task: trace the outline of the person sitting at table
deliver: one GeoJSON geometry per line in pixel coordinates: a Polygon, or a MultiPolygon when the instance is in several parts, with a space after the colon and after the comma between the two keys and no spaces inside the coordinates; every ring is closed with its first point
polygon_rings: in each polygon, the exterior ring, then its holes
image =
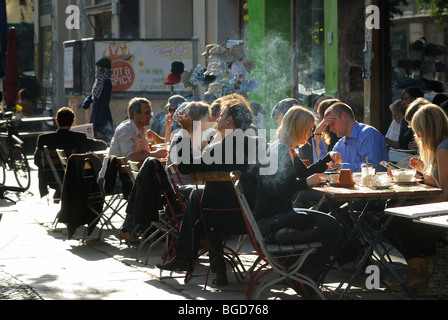
{"type": "MultiPolygon", "coordinates": [[[[210,115],[211,111],[209,106],[204,102],[190,102],[178,108],[175,113],[173,119],[181,125],[182,129],[175,133],[171,141],[169,149],[169,155],[167,161],[167,166],[173,164],[173,158],[176,159],[182,158],[182,148],[178,150],[177,145],[182,144],[182,141],[188,141],[197,156],[201,155],[204,144],[204,140],[201,134],[211,126],[210,119],[210,115]]],[[[181,194],[186,195],[190,193],[195,182],[191,178],[189,175],[179,174],[182,181],[181,184],[175,175],[173,178],[181,194]]]]}
{"type": "Polygon", "coordinates": [[[285,98],[277,103],[274,107],[271,113],[271,118],[273,118],[279,127],[281,124],[281,122],[283,118],[286,113],[292,106],[299,105],[299,103],[296,99],[292,98],[285,98]]]}
{"type": "MultiPolygon", "coordinates": [[[[404,118],[404,119],[407,124],[408,129],[412,129],[412,119],[415,114],[420,108],[420,107],[431,103],[430,101],[424,98],[417,98],[409,105],[405,113],[404,118]]],[[[412,134],[412,136],[411,140],[414,141],[414,135],[415,137],[413,130],[410,130],[408,134],[412,134]]]]}
{"type": "MultiPolygon", "coordinates": [[[[232,99],[225,96],[221,98],[221,114],[218,119],[217,130],[221,132],[203,152],[202,156],[188,162],[184,161],[178,163],[179,171],[184,174],[198,172],[225,171],[223,172],[241,171],[241,182],[247,192],[247,199],[252,208],[256,190],[256,181],[258,174],[258,164],[249,162],[250,158],[257,155],[257,148],[266,148],[266,142],[250,134],[242,133],[250,128],[253,116],[249,103],[244,99],[232,99]],[[244,145],[243,152],[236,152],[237,145],[244,145]]],[[[203,224],[197,222],[201,215],[198,197],[202,197],[202,203],[208,207],[230,210],[222,213],[227,217],[219,224],[219,229],[232,230],[232,233],[247,233],[241,211],[235,211],[239,206],[231,181],[210,181],[191,192],[178,237],[175,252],[175,256],[170,262],[163,264],[158,264],[157,267],[163,270],[180,271],[193,271],[193,261],[196,257],[198,252],[200,239],[204,235],[203,224]]],[[[209,259],[213,261],[212,270],[215,274],[214,283],[219,286],[228,284],[225,261],[215,252],[220,252],[222,245],[222,238],[212,234],[210,238],[212,250],[210,250],[209,259]]]]}
{"type": "MultiPolygon", "coordinates": [[[[122,122],[117,128],[112,139],[108,156],[125,157],[127,161],[131,161],[143,163],[148,157],[163,158],[167,156],[168,152],[163,149],[152,151],[149,144],[145,130],[149,124],[153,114],[151,107],[151,103],[148,99],[136,97],[130,100],[127,107],[129,119],[122,122]]],[[[119,233],[119,237],[129,243],[138,241],[137,236],[133,235],[131,240],[131,232],[137,227],[132,220],[132,216],[127,215],[123,225],[119,233]]]]}
{"type": "Polygon", "coordinates": [[[145,129],[149,124],[153,114],[150,101],[145,98],[134,98],[129,101],[127,109],[129,119],[122,122],[116,129],[110,146],[109,155],[114,155],[118,157],[125,157],[127,161],[143,162],[146,158],[150,157],[165,158],[167,155],[167,150],[162,150],[152,151],[148,142],[147,135],[145,129]]]}
{"type": "Polygon", "coordinates": [[[219,118],[221,111],[221,98],[218,98],[213,101],[210,105],[210,110],[211,114],[209,120],[210,123],[214,123],[216,125],[211,126],[207,129],[204,131],[203,136],[205,140],[209,143],[213,140],[213,138],[216,134],[217,133],[216,126],[217,119],[219,118]]]}
{"type": "MultiPolygon", "coordinates": [[[[283,118],[286,113],[291,107],[300,105],[296,99],[292,98],[286,98],[279,101],[274,107],[271,113],[271,118],[274,119],[279,127],[283,118]]],[[[302,160],[306,160],[309,164],[313,162],[313,154],[316,152],[313,152],[313,147],[311,143],[311,137],[309,142],[301,147],[299,151],[300,157],[302,160]]]]}
{"type": "MultiPolygon", "coordinates": [[[[441,194],[413,202],[416,203],[427,203],[448,201],[448,117],[441,108],[433,104],[429,104],[420,107],[412,119],[412,126],[418,147],[420,158],[415,157],[410,159],[410,166],[423,174],[426,184],[443,189],[441,194]]],[[[424,224],[416,223],[411,219],[399,217],[393,217],[385,234],[389,240],[400,252],[404,257],[408,265],[407,275],[403,279],[408,289],[417,294],[424,292],[429,278],[428,268],[429,264],[427,257],[435,254],[435,244],[446,230],[445,228],[424,224]]],[[[394,290],[403,291],[397,280],[387,280],[388,285],[394,290]]]]}
{"type": "MultiPolygon", "coordinates": [[[[69,107],[62,107],[57,112],[55,120],[58,128],[55,132],[39,135],[37,139],[35,152],[34,153],[34,164],[38,167],[39,189],[41,197],[43,197],[48,194],[47,184],[40,161],[40,151],[42,151],[44,146],[47,146],[49,150],[63,149],[64,150],[73,150],[77,153],[84,153],[90,151],[106,150],[107,146],[105,141],[89,138],[85,133],[72,131],[70,130],[74,122],[75,116],[74,112],[69,107]]],[[[56,188],[56,186],[49,186],[52,188],[56,188]]]]}
{"type": "Polygon", "coordinates": [[[341,101],[338,99],[333,99],[329,98],[321,101],[316,110],[317,114],[317,125],[314,131],[314,136],[312,140],[313,146],[313,158],[314,162],[326,156],[328,152],[332,150],[334,146],[339,139],[336,134],[330,131],[327,125],[323,123],[326,110],[332,105],[341,101]]]}
{"type": "MultiPolygon", "coordinates": [[[[417,147],[414,141],[412,129],[408,127],[407,121],[402,120],[400,125],[399,146],[400,149],[413,150],[417,148],[417,147]]],[[[424,96],[423,92],[419,88],[413,87],[404,89],[401,95],[401,102],[403,109],[407,111],[410,104],[418,98],[423,98],[424,96]]]]}
{"type": "Polygon", "coordinates": [[[333,151],[341,153],[342,157],[342,163],[340,167],[344,169],[349,169],[353,172],[361,172],[361,165],[367,161],[378,171],[385,171],[386,169],[379,164],[382,161],[389,162],[389,156],[384,137],[377,129],[371,126],[357,122],[354,115],[352,108],[343,102],[338,102],[330,107],[325,113],[323,126],[328,125],[331,131],[337,134],[340,139],[333,148],[333,151]]]}
{"type": "Polygon", "coordinates": [[[295,152],[295,147],[306,143],[312,134],[315,122],[314,113],[300,106],[291,107],[283,118],[278,133],[278,139],[270,144],[268,151],[268,157],[278,158],[278,170],[272,175],[259,175],[254,212],[255,218],[264,237],[272,233],[275,224],[284,220],[303,219],[304,224],[312,222],[318,229],[323,246],[306,260],[302,272],[315,281],[319,279],[330,256],[335,253],[343,238],[343,232],[340,223],[333,217],[328,214],[318,212],[308,213],[298,208],[293,208],[291,198],[295,192],[319,185],[324,176],[319,174],[325,171],[329,162],[340,163],[342,159],[339,152],[329,152],[325,157],[308,167],[303,162],[295,152]]]}
{"type": "Polygon", "coordinates": [[[397,100],[389,106],[392,114],[392,121],[387,132],[385,136],[386,144],[390,147],[397,149],[400,147],[399,143],[400,129],[400,125],[405,113],[406,109],[404,109],[402,105],[401,100],[397,100]]]}

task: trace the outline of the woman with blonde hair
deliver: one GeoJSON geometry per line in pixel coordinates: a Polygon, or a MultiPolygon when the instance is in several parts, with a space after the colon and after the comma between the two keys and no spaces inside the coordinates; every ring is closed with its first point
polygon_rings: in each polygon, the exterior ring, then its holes
{"type": "Polygon", "coordinates": [[[423,174],[425,179],[425,183],[437,187],[442,188],[443,193],[431,200],[434,202],[447,201],[448,199],[448,118],[444,111],[438,106],[434,104],[428,104],[421,107],[415,114],[412,119],[412,127],[414,131],[417,144],[419,150],[420,158],[411,158],[410,162],[412,167],[423,174]]]}
{"type": "MultiPolygon", "coordinates": [[[[426,203],[448,201],[448,118],[444,112],[439,106],[432,104],[420,106],[412,118],[412,127],[419,150],[420,158],[415,157],[410,160],[411,167],[422,173],[426,184],[441,188],[443,193],[433,197],[427,198],[421,201],[426,203]]],[[[389,229],[392,233],[391,241],[406,259],[408,266],[408,272],[403,281],[410,290],[417,294],[425,292],[429,277],[428,269],[429,261],[427,257],[435,254],[436,243],[445,231],[445,228],[416,223],[407,218],[393,217],[389,229]]],[[[389,280],[388,284],[393,290],[401,291],[401,287],[397,281],[389,280]]]]}
{"type": "Polygon", "coordinates": [[[259,175],[254,214],[263,236],[270,236],[282,221],[296,221],[305,228],[311,224],[318,227],[321,240],[323,247],[307,259],[302,270],[311,278],[316,281],[319,277],[330,255],[335,252],[342,238],[342,230],[339,222],[328,214],[317,212],[311,212],[297,208],[293,208],[292,201],[293,196],[297,191],[306,189],[311,186],[319,185],[323,176],[319,173],[325,172],[327,165],[331,160],[339,164],[342,160],[340,154],[332,151],[326,156],[308,167],[303,162],[296,153],[296,147],[306,144],[313,131],[315,120],[312,112],[300,106],[293,106],[288,110],[283,119],[278,130],[278,139],[272,142],[268,150],[268,159],[278,158],[278,170],[271,175],[259,175]]]}

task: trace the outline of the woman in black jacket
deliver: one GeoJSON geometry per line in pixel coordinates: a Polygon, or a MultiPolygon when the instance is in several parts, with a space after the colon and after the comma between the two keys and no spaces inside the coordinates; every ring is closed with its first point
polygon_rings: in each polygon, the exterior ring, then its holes
{"type": "Polygon", "coordinates": [[[292,220],[299,223],[303,220],[304,228],[308,228],[310,224],[314,224],[319,230],[322,246],[318,251],[307,259],[302,270],[306,274],[317,282],[330,256],[335,253],[342,240],[343,234],[342,227],[336,219],[328,214],[317,212],[307,212],[298,208],[293,208],[292,197],[298,190],[303,190],[320,183],[323,175],[319,174],[327,170],[327,163],[332,161],[336,164],[341,162],[341,154],[332,151],[326,156],[310,166],[306,166],[295,152],[295,148],[306,143],[312,134],[315,121],[314,115],[308,110],[299,106],[294,106],[287,112],[278,131],[278,139],[272,143],[268,151],[268,157],[271,159],[277,155],[278,159],[278,170],[271,175],[259,175],[254,213],[263,236],[267,237],[284,221],[290,224],[292,220]]]}

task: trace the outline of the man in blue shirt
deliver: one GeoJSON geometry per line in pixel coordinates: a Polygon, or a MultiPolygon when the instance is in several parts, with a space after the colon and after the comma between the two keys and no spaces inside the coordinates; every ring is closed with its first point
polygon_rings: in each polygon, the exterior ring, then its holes
{"type": "Polygon", "coordinates": [[[351,169],[352,172],[360,172],[362,164],[367,161],[375,167],[377,171],[385,171],[386,169],[378,163],[382,161],[389,161],[389,156],[388,151],[384,137],[378,130],[373,127],[356,121],[353,111],[347,104],[340,102],[330,107],[326,112],[324,117],[331,131],[337,134],[340,139],[332,150],[341,153],[343,161],[341,167],[344,169],[351,169]]]}

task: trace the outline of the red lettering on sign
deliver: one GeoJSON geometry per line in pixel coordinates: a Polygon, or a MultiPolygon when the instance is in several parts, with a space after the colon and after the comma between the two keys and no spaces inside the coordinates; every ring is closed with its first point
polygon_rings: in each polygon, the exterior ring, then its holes
{"type": "Polygon", "coordinates": [[[126,91],[133,85],[135,78],[135,73],[132,66],[127,62],[121,60],[117,60],[112,62],[112,68],[113,74],[111,80],[113,88],[113,91],[126,91]]]}

